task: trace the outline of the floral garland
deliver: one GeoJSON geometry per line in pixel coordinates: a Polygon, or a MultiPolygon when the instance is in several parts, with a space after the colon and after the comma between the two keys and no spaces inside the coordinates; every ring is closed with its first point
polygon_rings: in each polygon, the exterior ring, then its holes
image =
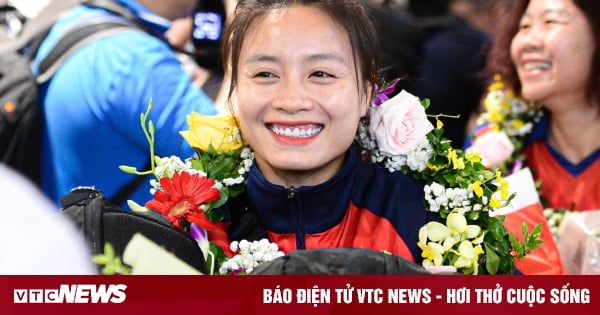
{"type": "Polygon", "coordinates": [[[521,153],[525,143],[525,139],[532,131],[535,124],[540,121],[543,114],[541,108],[523,98],[517,97],[511,91],[507,91],[500,75],[496,75],[493,82],[490,86],[484,100],[485,111],[477,118],[478,128],[474,131],[472,148],[479,152],[486,167],[499,167],[504,174],[510,174],[524,166],[525,158],[521,153]]]}
{"type": "MultiPolygon", "coordinates": [[[[503,174],[509,175],[523,168],[527,163],[526,158],[522,153],[527,136],[533,131],[533,127],[540,121],[543,115],[542,109],[534,103],[517,96],[511,91],[506,89],[505,85],[500,75],[496,75],[493,82],[489,87],[484,100],[485,111],[479,116],[476,123],[478,127],[474,131],[470,149],[479,152],[486,167],[496,167],[501,170],[503,174]]],[[[567,209],[558,209],[544,208],[544,214],[555,241],[558,241],[559,227],[568,212],[567,209]]],[[[541,183],[537,182],[538,194],[541,183]]],[[[539,197],[544,204],[543,196],[539,197]]]]}
{"type": "Polygon", "coordinates": [[[445,115],[435,115],[436,127],[431,126],[427,120],[425,110],[429,104],[428,99],[421,100],[403,90],[390,100],[385,96],[393,90],[394,84],[380,91],[367,116],[361,121],[357,137],[357,143],[363,154],[370,157],[371,161],[386,168],[389,172],[402,171],[425,183],[425,204],[429,211],[438,212],[441,222],[430,222],[420,229],[418,246],[422,249],[423,264],[427,266],[451,265],[464,274],[512,274],[514,270],[514,259],[523,257],[531,250],[538,247],[539,225],[529,234],[525,232],[521,244],[513,235],[509,234],[502,224],[503,218],[491,215],[492,211],[507,205],[514,196],[509,194],[507,181],[502,178],[500,170],[490,171],[482,164],[479,154],[453,148],[449,140],[443,137],[443,123],[440,118],[445,115]]]}
{"type": "MultiPolygon", "coordinates": [[[[493,171],[487,170],[478,154],[455,149],[443,135],[442,115],[435,116],[438,125],[433,128],[424,110],[428,107],[428,100],[422,100],[404,91],[391,98],[396,82],[378,91],[367,116],[360,121],[355,143],[362,155],[391,172],[401,171],[425,183],[425,208],[439,214],[440,220],[427,223],[420,229],[418,246],[422,249],[423,266],[451,266],[463,274],[514,274],[515,259],[521,258],[538,246],[539,225],[530,233],[524,230],[521,242],[504,228],[502,216],[492,216],[491,212],[508,204],[514,196],[508,194],[508,187],[499,170],[493,171]]],[[[245,188],[245,176],[253,162],[253,152],[244,144],[234,116],[203,116],[194,112],[188,116],[189,130],[180,133],[198,154],[184,161],[177,157],[161,158],[153,155],[154,132],[152,122],[147,119],[152,104],[141,118],[142,126],[148,140],[153,163],[149,171],[139,171],[132,167],[122,166],[123,171],[140,175],[153,174],[157,177],[152,183],[154,199],[147,202],[145,207],[129,202],[133,210],[144,211],[151,210],[159,212],[177,228],[187,231],[197,240],[205,255],[211,273],[230,273],[249,272],[259,264],[282,255],[277,246],[265,240],[253,243],[244,241],[228,244],[219,233],[219,222],[224,214],[214,211],[230,198],[242,193],[245,188]]]]}

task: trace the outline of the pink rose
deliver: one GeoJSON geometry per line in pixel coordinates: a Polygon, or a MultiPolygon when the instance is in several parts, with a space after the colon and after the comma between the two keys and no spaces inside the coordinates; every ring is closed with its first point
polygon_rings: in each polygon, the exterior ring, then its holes
{"type": "Polygon", "coordinates": [[[417,148],[419,144],[434,127],[427,118],[424,108],[419,99],[406,91],[402,90],[399,94],[390,99],[379,106],[371,108],[369,132],[377,141],[380,151],[392,155],[405,155],[417,148]]]}
{"type": "Polygon", "coordinates": [[[488,168],[491,168],[499,165],[505,161],[511,156],[515,149],[513,144],[506,134],[507,133],[490,130],[476,137],[470,150],[472,150],[479,153],[482,160],[482,164],[488,168]]]}

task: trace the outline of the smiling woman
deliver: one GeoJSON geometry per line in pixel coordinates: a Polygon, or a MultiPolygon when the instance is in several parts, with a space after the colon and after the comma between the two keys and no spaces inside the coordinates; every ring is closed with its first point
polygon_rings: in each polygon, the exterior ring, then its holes
{"type": "MultiPolygon", "coordinates": [[[[600,106],[600,2],[592,0],[522,0],[517,2],[512,19],[502,30],[501,35],[493,48],[489,62],[489,72],[500,74],[504,82],[502,86],[493,84],[485,101],[499,99],[493,95],[522,96],[527,102],[520,101],[502,106],[488,106],[488,112],[481,117],[493,126],[490,130],[506,132],[511,138],[511,152],[502,160],[496,160],[492,166],[500,166],[507,172],[528,166],[532,171],[537,182],[541,184],[539,192],[550,217],[568,210],[580,211],[600,209],[600,106]],[[514,106],[531,102],[538,107],[514,106]],[[533,113],[541,107],[541,116],[533,113]],[[530,116],[529,120],[521,120],[525,116],[530,116]]],[[[477,128],[474,146],[482,152],[499,152],[506,141],[483,141],[490,133],[482,133],[483,128],[477,128]]],[[[539,268],[533,272],[545,272],[539,268]]]]}
{"type": "MultiPolygon", "coordinates": [[[[224,59],[231,65],[231,97],[237,101],[236,112],[244,138],[255,153],[255,162],[248,175],[244,206],[251,209],[265,236],[277,243],[284,252],[321,247],[360,247],[388,251],[415,261],[421,260],[417,245],[418,232],[414,229],[426,223],[428,214],[423,207],[423,186],[406,175],[389,173],[384,170],[359,161],[357,154],[351,149],[360,119],[365,116],[372,97],[377,70],[376,34],[364,8],[354,1],[243,1],[238,6],[225,38],[230,38],[224,59]]],[[[232,219],[229,234],[239,236],[240,223],[235,221],[238,210],[234,203],[226,205],[227,219],[232,219]]]]}
{"type": "MultiPolygon", "coordinates": [[[[536,247],[539,230],[525,234],[523,244],[507,233],[499,219],[489,213],[511,200],[506,181],[499,174],[486,170],[477,155],[454,149],[443,135],[442,123],[432,127],[426,115],[427,102],[404,91],[389,99],[397,83],[377,85],[378,63],[377,36],[367,13],[358,1],[338,0],[252,0],[240,2],[224,34],[227,39],[223,59],[230,79],[229,102],[232,115],[213,117],[192,114],[188,116],[189,131],[181,132],[198,155],[183,161],[176,157],[155,159],[150,171],[158,178],[153,181],[154,199],[145,204],[147,208],[160,212],[178,228],[188,231],[204,230],[217,263],[209,266],[210,270],[245,272],[277,255],[320,248],[358,248],[395,255],[423,266],[447,267],[465,274],[514,274],[514,260],[536,247]],[[214,187],[221,192],[209,199],[200,196],[214,187]]],[[[154,138],[152,124],[145,125],[148,113],[141,118],[152,149],[154,138]]],[[[206,237],[201,237],[201,246],[208,248],[206,237]]]]}
{"type": "Polygon", "coordinates": [[[491,71],[502,75],[507,89],[542,107],[545,113],[525,141],[525,147],[517,152],[525,155],[538,180],[542,181],[541,192],[549,208],[578,209],[600,209],[600,180],[600,104],[600,32],[600,2],[589,0],[532,0],[518,2],[514,12],[515,19],[506,27],[500,40],[492,51],[494,58],[490,60],[491,71]]]}

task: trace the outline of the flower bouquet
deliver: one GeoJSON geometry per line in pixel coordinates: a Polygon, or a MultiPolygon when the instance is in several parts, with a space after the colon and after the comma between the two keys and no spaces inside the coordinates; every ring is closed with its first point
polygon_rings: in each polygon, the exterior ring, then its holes
{"type": "Polygon", "coordinates": [[[154,156],[154,129],[152,121],[147,120],[152,107],[151,101],[148,110],[140,116],[142,128],[150,145],[151,169],[143,172],[128,166],[120,166],[121,170],[132,174],[143,175],[153,174],[156,178],[151,180],[153,199],[142,206],[132,201],[127,202],[133,211],[146,211],[150,210],[158,212],[176,228],[187,232],[197,241],[205,257],[210,274],[250,271],[252,267],[260,263],[263,259],[256,259],[250,263],[247,262],[249,256],[262,254],[268,257],[278,255],[277,248],[260,246],[245,252],[243,246],[239,247],[230,246],[225,235],[225,228],[220,222],[225,214],[215,210],[229,200],[245,190],[245,174],[253,163],[253,153],[249,148],[245,147],[235,120],[234,116],[204,116],[193,112],[187,118],[189,130],[180,132],[182,136],[196,152],[195,156],[182,161],[178,156],[164,157],[154,156]],[[223,264],[238,250],[245,263],[239,264],[228,263],[223,269],[223,264]]]}

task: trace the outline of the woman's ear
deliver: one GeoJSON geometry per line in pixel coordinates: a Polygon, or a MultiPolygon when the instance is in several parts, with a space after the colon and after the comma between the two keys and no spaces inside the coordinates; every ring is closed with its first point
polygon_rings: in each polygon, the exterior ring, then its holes
{"type": "Polygon", "coordinates": [[[367,83],[368,84],[365,84],[363,105],[362,103],[361,105],[361,109],[360,116],[363,117],[368,113],[369,106],[370,106],[373,95],[373,87],[371,84],[367,83]]]}

